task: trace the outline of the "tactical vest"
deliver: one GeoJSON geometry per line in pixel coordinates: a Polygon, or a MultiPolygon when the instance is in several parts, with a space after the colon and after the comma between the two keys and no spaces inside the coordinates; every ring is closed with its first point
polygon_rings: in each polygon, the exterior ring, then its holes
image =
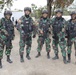
{"type": "Polygon", "coordinates": [[[62,18],[59,20],[55,18],[53,25],[52,24],[53,29],[53,33],[56,34],[60,32],[61,30],[62,32],[63,24],[64,26],[63,21],[65,19],[62,18]]]}
{"type": "Polygon", "coordinates": [[[47,19],[45,23],[42,18],[40,21],[40,28],[44,31],[42,32],[47,33],[49,30],[50,25],[50,21],[47,19]]]}
{"type": "Polygon", "coordinates": [[[69,38],[73,38],[76,37],[76,23],[72,23],[70,19],[67,30],[67,33],[69,38]]]}
{"type": "Polygon", "coordinates": [[[22,28],[25,33],[29,33],[33,31],[33,26],[32,19],[30,18],[26,19],[28,18],[23,17],[23,22],[22,23],[24,26],[22,28]]]}
{"type": "Polygon", "coordinates": [[[13,24],[11,20],[7,21],[6,22],[5,18],[1,18],[3,19],[3,23],[2,23],[4,28],[8,33],[10,38],[12,38],[14,34],[14,28],[13,24]]]}

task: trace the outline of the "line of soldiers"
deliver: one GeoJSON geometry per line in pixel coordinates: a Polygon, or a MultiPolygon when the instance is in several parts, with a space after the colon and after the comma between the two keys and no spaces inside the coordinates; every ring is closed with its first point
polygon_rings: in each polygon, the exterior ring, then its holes
{"type": "MultiPolygon", "coordinates": [[[[44,44],[45,43],[47,55],[47,58],[50,59],[50,55],[51,47],[50,42],[51,44],[51,35],[53,39],[52,44],[53,49],[55,54],[55,57],[53,57],[53,60],[59,59],[59,57],[58,53],[59,53],[58,45],[59,43],[59,47],[60,47],[63,59],[63,61],[66,65],[66,63],[70,63],[71,61],[71,54],[72,50],[71,52],[73,42],[74,42],[75,50],[75,57],[76,55],[76,13],[75,11],[71,13],[71,19],[67,21],[62,17],[63,13],[63,11],[59,9],[60,10],[56,10],[55,15],[55,17],[51,19],[49,18],[48,17],[48,12],[47,10],[43,10],[42,13],[42,15],[38,23],[38,28],[35,24],[33,20],[30,15],[31,13],[31,8],[27,7],[25,7],[24,10],[24,15],[17,21],[16,22],[16,27],[20,34],[20,43],[19,41],[20,50],[19,48],[20,60],[22,62],[24,62],[24,48],[26,44],[26,57],[29,61],[31,59],[30,54],[32,43],[32,38],[35,38],[36,36],[36,34],[38,34],[38,38],[37,43],[38,43],[37,52],[38,52],[36,56],[36,58],[40,57],[41,55],[41,51],[44,44]],[[67,54],[68,56],[68,61],[66,60],[66,52],[67,54]],[[66,51],[66,47],[67,48],[67,52],[66,51]]],[[[12,20],[11,21],[12,12],[8,10],[7,9],[4,13],[4,19],[3,17],[0,21],[0,68],[2,68],[2,61],[4,48],[6,47],[5,53],[7,56],[7,62],[12,63],[12,60],[10,59],[11,51],[13,47],[12,44],[12,40],[14,40],[15,35],[14,30],[14,26],[12,20]]]]}

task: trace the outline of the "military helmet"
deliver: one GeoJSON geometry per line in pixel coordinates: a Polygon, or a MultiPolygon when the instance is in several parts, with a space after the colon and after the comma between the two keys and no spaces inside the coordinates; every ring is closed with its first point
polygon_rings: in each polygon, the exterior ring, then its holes
{"type": "Polygon", "coordinates": [[[60,9],[58,9],[54,12],[57,14],[59,12],[63,14],[63,11],[60,9]]]}
{"type": "Polygon", "coordinates": [[[31,13],[31,8],[30,7],[26,7],[25,6],[24,11],[30,11],[31,13]]]}
{"type": "Polygon", "coordinates": [[[4,12],[4,16],[7,15],[8,15],[12,16],[12,12],[9,10],[5,10],[4,12]]]}
{"type": "Polygon", "coordinates": [[[70,15],[73,16],[71,15],[76,14],[76,11],[72,11],[70,15]]]}
{"type": "Polygon", "coordinates": [[[48,10],[44,9],[46,10],[42,10],[42,14],[46,13],[47,14],[48,14],[48,10]]]}

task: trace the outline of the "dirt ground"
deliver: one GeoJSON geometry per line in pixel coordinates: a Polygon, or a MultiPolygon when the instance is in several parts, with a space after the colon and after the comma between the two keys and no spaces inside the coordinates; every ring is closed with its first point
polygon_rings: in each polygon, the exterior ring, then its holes
{"type": "Polygon", "coordinates": [[[43,49],[41,53],[42,53],[42,56],[39,58],[35,58],[35,57],[37,53],[37,49],[36,51],[37,45],[37,39],[33,39],[32,47],[31,54],[30,55],[32,59],[31,60],[27,60],[26,57],[26,50],[25,52],[25,56],[24,54],[25,58],[25,62],[24,63],[20,63],[19,52],[19,34],[16,30],[16,36],[14,42],[13,40],[13,44],[14,48],[12,50],[11,59],[14,61],[12,62],[14,63],[10,64],[6,62],[6,57],[4,53],[3,63],[3,67],[4,68],[0,69],[0,75],[76,75],[76,67],[75,62],[74,49],[72,52],[72,62],[70,64],[66,64],[66,65],[62,62],[62,58],[61,51],[59,51],[59,60],[52,60],[52,59],[54,55],[54,53],[52,49],[50,55],[51,55],[51,59],[47,59],[46,54],[45,47],[43,47],[43,49]]]}

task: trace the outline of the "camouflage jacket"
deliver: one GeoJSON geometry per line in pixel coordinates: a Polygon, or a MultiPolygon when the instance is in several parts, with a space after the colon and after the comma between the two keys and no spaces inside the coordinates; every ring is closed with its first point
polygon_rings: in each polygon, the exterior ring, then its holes
{"type": "Polygon", "coordinates": [[[36,33],[35,28],[35,27],[33,19],[31,17],[25,18],[27,17],[23,16],[19,19],[21,20],[21,24],[19,24],[17,25],[17,29],[18,29],[20,33],[29,34],[31,33],[36,34],[35,31],[36,33]]]}
{"type": "Polygon", "coordinates": [[[10,40],[13,40],[14,36],[15,36],[14,31],[14,26],[12,21],[10,20],[5,19],[7,18],[2,18],[0,23],[1,27],[2,28],[6,30],[8,34],[8,37],[6,37],[10,40]]]}
{"type": "Polygon", "coordinates": [[[41,18],[39,22],[38,28],[38,32],[39,36],[45,36],[45,37],[49,36],[50,32],[49,34],[50,30],[50,19],[49,18],[45,19],[41,18]],[[40,32],[41,30],[43,33],[42,35],[40,32]]]}
{"type": "Polygon", "coordinates": [[[55,17],[51,20],[52,30],[53,28],[53,34],[57,34],[61,32],[62,32],[63,28],[65,28],[66,22],[64,18],[62,17],[59,19],[55,17]]]}
{"type": "Polygon", "coordinates": [[[76,22],[73,22],[71,19],[67,21],[66,26],[66,33],[68,38],[70,39],[76,37],[76,22]]]}

